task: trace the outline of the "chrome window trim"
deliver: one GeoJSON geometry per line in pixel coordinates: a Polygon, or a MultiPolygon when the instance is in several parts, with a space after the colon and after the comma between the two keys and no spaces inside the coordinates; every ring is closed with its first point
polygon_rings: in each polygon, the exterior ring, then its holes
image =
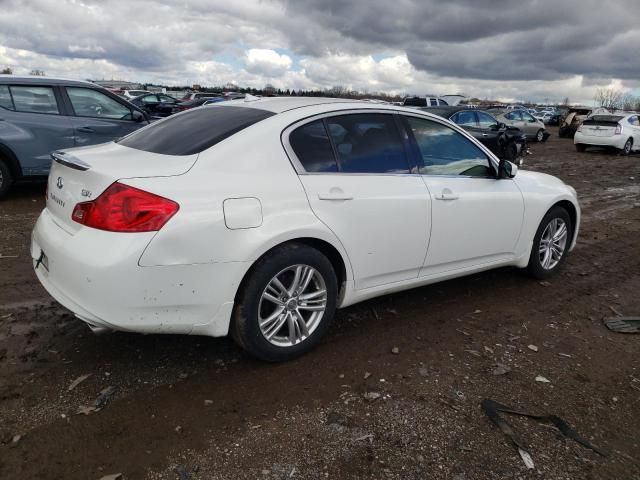
{"type": "Polygon", "coordinates": [[[406,109],[378,108],[364,108],[354,108],[334,110],[312,115],[298,120],[285,127],[281,133],[281,143],[294,169],[298,175],[321,175],[378,176],[415,176],[443,178],[445,177],[456,178],[495,179],[491,177],[468,176],[460,175],[428,175],[417,172],[413,173],[369,173],[339,172],[307,172],[295,153],[289,141],[289,136],[292,131],[299,127],[317,120],[340,115],[371,113],[375,113],[410,116],[435,122],[452,129],[470,141],[484,153],[496,172],[498,172],[499,159],[480,142],[462,128],[449,120],[426,112],[416,111],[406,109]]]}

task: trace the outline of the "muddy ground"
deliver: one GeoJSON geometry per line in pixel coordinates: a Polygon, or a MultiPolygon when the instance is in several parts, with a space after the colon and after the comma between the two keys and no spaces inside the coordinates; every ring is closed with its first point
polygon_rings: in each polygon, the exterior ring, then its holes
{"type": "Polygon", "coordinates": [[[287,364],[269,365],[248,358],[229,339],[116,333],[98,336],[47,296],[34,277],[28,251],[30,231],[43,205],[43,184],[22,185],[0,205],[0,479],[95,479],[121,472],[124,479],[352,479],[640,479],[640,335],[611,333],[601,320],[619,314],[640,315],[640,155],[624,157],[604,151],[576,154],[570,141],[553,136],[546,144],[534,144],[525,168],[552,173],[578,189],[584,217],[578,245],[560,275],[547,282],[536,282],[515,269],[507,268],[384,297],[342,310],[327,338],[314,352],[287,364]],[[484,397],[527,411],[559,415],[592,443],[607,450],[606,458],[560,435],[555,428],[519,417],[508,418],[529,447],[536,468],[528,471],[515,449],[479,408],[484,397]],[[76,414],[80,407],[92,405],[101,390],[115,386],[115,392],[102,411],[76,414]],[[511,369],[505,375],[493,375],[498,363],[511,369]],[[74,379],[89,374],[88,378],[70,391],[74,379]],[[373,401],[364,398],[373,392],[381,396],[373,401]],[[543,375],[550,383],[536,382],[543,375]]]}

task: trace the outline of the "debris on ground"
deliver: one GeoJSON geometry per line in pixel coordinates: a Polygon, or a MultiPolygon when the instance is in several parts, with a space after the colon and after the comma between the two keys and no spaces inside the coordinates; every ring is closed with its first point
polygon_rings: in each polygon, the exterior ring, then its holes
{"type": "Polygon", "coordinates": [[[100,391],[95,401],[93,406],[80,406],[76,412],[76,415],[81,414],[88,415],[99,411],[106,407],[111,397],[116,391],[116,387],[110,386],[100,391]]]}
{"type": "Polygon", "coordinates": [[[516,410],[511,407],[501,404],[491,399],[484,399],[481,403],[481,407],[490,420],[507,436],[518,450],[520,456],[528,469],[534,469],[534,463],[529,451],[529,447],[517,434],[510,424],[500,416],[501,412],[525,417],[533,419],[543,423],[550,423],[556,427],[564,436],[575,441],[584,447],[593,451],[604,457],[608,454],[602,449],[592,444],[586,439],[582,437],[561,418],[554,415],[536,415],[516,410]]]}
{"type": "Polygon", "coordinates": [[[492,374],[496,376],[504,375],[510,372],[511,368],[503,364],[498,363],[492,371],[492,374]]]}
{"type": "Polygon", "coordinates": [[[550,380],[545,377],[541,375],[537,375],[535,379],[536,382],[545,383],[551,383],[551,380],[550,380]]]}
{"type": "Polygon", "coordinates": [[[122,474],[120,473],[115,473],[117,474],[112,474],[106,475],[100,478],[99,480],[122,480],[123,478],[122,474]]]}
{"type": "Polygon", "coordinates": [[[363,395],[366,400],[372,402],[378,399],[382,396],[380,393],[371,391],[373,392],[367,392],[363,395]]]}
{"type": "Polygon", "coordinates": [[[640,333],[640,317],[636,316],[631,317],[619,316],[617,317],[613,317],[605,318],[603,321],[606,327],[610,330],[619,333],[640,333]]]}
{"type": "Polygon", "coordinates": [[[396,355],[400,353],[400,351],[398,347],[394,347],[391,349],[391,353],[396,355]]]}
{"type": "Polygon", "coordinates": [[[183,465],[177,465],[175,469],[175,473],[179,476],[179,480],[189,480],[193,479],[187,468],[183,465]]]}
{"type": "Polygon", "coordinates": [[[86,374],[80,376],[73,381],[72,382],[69,386],[67,390],[69,392],[73,390],[81,383],[90,377],[93,374],[86,374]]]}
{"type": "Polygon", "coordinates": [[[538,352],[539,349],[538,348],[536,345],[531,344],[526,347],[530,350],[535,351],[533,352],[538,352]]]}

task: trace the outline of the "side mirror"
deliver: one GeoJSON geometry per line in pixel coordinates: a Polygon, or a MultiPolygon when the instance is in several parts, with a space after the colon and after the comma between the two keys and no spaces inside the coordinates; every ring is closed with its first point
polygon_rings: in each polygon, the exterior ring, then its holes
{"type": "Polygon", "coordinates": [[[509,161],[503,159],[499,161],[498,172],[498,179],[510,179],[515,177],[517,173],[518,169],[517,165],[509,161]]]}
{"type": "Polygon", "coordinates": [[[501,122],[498,123],[498,128],[499,130],[506,129],[507,127],[507,125],[505,123],[501,122]]]}
{"type": "Polygon", "coordinates": [[[145,116],[140,111],[136,110],[132,110],[132,120],[135,122],[141,122],[145,120],[145,116]]]}

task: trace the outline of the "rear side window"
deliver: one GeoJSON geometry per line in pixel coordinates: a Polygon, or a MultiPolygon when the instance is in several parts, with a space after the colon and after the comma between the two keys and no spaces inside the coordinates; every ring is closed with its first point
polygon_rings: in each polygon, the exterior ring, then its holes
{"type": "Polygon", "coordinates": [[[433,98],[431,98],[430,101],[430,105],[433,106],[437,106],[438,104],[438,100],[433,98]]]}
{"type": "Polygon", "coordinates": [[[14,110],[13,104],[9,90],[9,87],[5,85],[0,85],[0,107],[11,110],[14,110]]]}
{"type": "Polygon", "coordinates": [[[472,127],[476,127],[476,122],[475,113],[470,111],[460,111],[453,117],[453,121],[457,124],[463,126],[472,127]]]}
{"type": "Polygon", "coordinates": [[[217,106],[194,109],[181,114],[172,116],[133,133],[117,142],[124,146],[149,152],[167,155],[190,155],[199,153],[242,130],[275,114],[272,112],[260,109],[241,107],[217,106]]]}
{"type": "Polygon", "coordinates": [[[639,116],[633,116],[628,119],[628,122],[632,125],[636,126],[640,126],[639,116]]]}
{"type": "Polygon", "coordinates": [[[35,86],[11,86],[10,89],[13,99],[15,110],[20,112],[52,114],[59,114],[57,102],[54,93],[53,88],[49,87],[35,86]]]}
{"type": "Polygon", "coordinates": [[[299,160],[307,172],[337,172],[338,169],[329,138],[322,120],[317,120],[299,127],[289,135],[289,142],[299,160]]]}
{"type": "Polygon", "coordinates": [[[338,155],[340,170],[346,173],[409,173],[409,167],[402,140],[393,116],[389,114],[351,114],[332,117],[326,119],[328,129],[338,155]]]}

